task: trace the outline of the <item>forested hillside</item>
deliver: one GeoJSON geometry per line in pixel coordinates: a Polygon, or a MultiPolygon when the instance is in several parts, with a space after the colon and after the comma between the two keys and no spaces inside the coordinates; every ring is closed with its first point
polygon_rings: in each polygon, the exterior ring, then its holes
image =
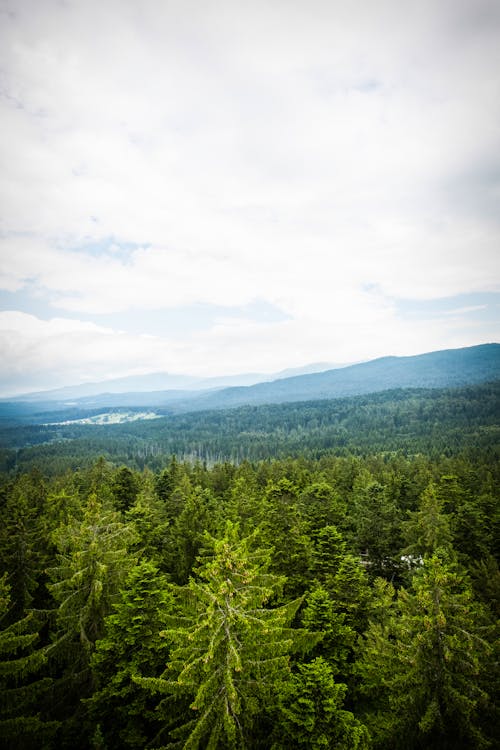
{"type": "MultiPolygon", "coordinates": [[[[34,425],[5,422],[0,429],[0,454],[4,470],[25,470],[38,465],[51,474],[84,466],[102,455],[116,463],[124,463],[140,470],[147,466],[156,471],[164,467],[168,456],[174,454],[183,459],[211,463],[223,461],[261,460],[291,456],[313,458],[331,454],[342,455],[400,451],[406,454],[454,455],[462,451],[474,453],[477,449],[495,451],[500,438],[500,381],[489,384],[465,388],[420,390],[416,389],[389,391],[371,395],[326,401],[242,407],[224,411],[211,411],[181,415],[172,415],[155,420],[105,425],[34,425]]],[[[66,414],[70,418],[94,413],[86,410],[66,414]]]]}
{"type": "Polygon", "coordinates": [[[493,747],[498,717],[499,513],[500,383],[440,390],[401,390],[348,399],[234,409],[111,426],[12,426],[2,428],[4,470],[0,490],[0,737],[8,749],[243,748],[278,750],[333,747],[348,750],[464,750],[493,747]]]}
{"type": "Polygon", "coordinates": [[[185,410],[234,407],[245,404],[275,403],[319,399],[329,399],[370,393],[398,388],[442,388],[481,383],[500,378],[500,344],[493,343],[458,349],[430,352],[425,354],[405,357],[385,357],[339,369],[262,383],[247,387],[235,387],[203,395],[185,402],[181,401],[176,405],[177,411],[181,408],[185,410]]]}

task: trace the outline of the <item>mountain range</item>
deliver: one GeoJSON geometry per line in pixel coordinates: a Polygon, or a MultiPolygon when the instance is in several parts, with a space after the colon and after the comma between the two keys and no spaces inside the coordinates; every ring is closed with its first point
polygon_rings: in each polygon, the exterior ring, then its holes
{"type": "MultiPolygon", "coordinates": [[[[398,388],[443,388],[477,384],[500,379],[500,343],[491,343],[464,348],[438,351],[407,357],[388,356],[357,364],[326,369],[324,363],[309,366],[309,373],[291,375],[286,371],[273,376],[272,380],[228,387],[222,387],[229,380],[224,378],[204,380],[192,378],[177,381],[180,387],[175,387],[166,374],[156,374],[138,379],[123,378],[111,384],[117,389],[140,383],[142,390],[99,392],[99,387],[109,389],[110,382],[37,393],[2,401],[2,410],[11,409],[17,404],[25,412],[66,410],[70,408],[90,410],[125,407],[155,407],[172,412],[184,412],[229,408],[238,406],[329,399],[372,393],[398,388]],[[169,384],[168,388],[158,389],[153,387],[160,382],[169,384]],[[90,389],[84,395],[80,389],[90,389]],[[148,384],[154,388],[147,391],[148,384]]],[[[240,380],[264,377],[249,374],[240,376],[240,380]]]]}
{"type": "Polygon", "coordinates": [[[324,371],[330,369],[344,367],[348,365],[322,362],[308,364],[302,367],[290,368],[272,374],[256,373],[244,373],[235,375],[203,378],[190,375],[176,374],[165,372],[156,372],[143,375],[129,376],[102,381],[79,384],[48,390],[27,393],[9,397],[0,401],[10,401],[37,402],[78,400],[95,396],[122,394],[161,392],[170,393],[172,398],[177,398],[172,394],[188,391],[196,391],[200,392],[236,386],[249,386],[257,383],[324,371]]]}

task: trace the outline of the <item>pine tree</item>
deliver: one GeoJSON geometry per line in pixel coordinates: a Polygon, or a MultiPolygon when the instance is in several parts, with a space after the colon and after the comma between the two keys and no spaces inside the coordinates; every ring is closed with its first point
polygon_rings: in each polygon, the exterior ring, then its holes
{"type": "Polygon", "coordinates": [[[338,750],[369,750],[369,737],[367,729],[349,712],[342,708],[346,690],[345,684],[335,682],[333,672],[327,661],[321,657],[317,657],[311,663],[298,665],[298,669],[280,689],[278,714],[274,730],[275,739],[271,750],[288,750],[292,748],[304,748],[308,750],[327,750],[332,747],[338,750]]]}
{"type": "Polygon", "coordinates": [[[84,719],[85,714],[80,701],[90,695],[94,684],[89,664],[96,641],[104,635],[104,619],[110,612],[122,582],[133,563],[127,552],[127,546],[135,540],[133,530],[123,524],[117,512],[103,510],[96,496],[90,495],[82,519],[74,519],[54,531],[54,540],[58,549],[57,565],[47,570],[51,581],[49,588],[58,606],[54,613],[54,629],[51,643],[47,650],[57,678],[54,689],[54,714],[56,718],[71,717],[64,723],[61,747],[73,748],[88,747],[89,739],[85,733],[90,730],[84,719]]]}
{"type": "Polygon", "coordinates": [[[390,501],[386,494],[382,485],[377,482],[371,482],[366,486],[359,487],[355,495],[355,513],[356,541],[359,551],[367,554],[368,570],[371,577],[383,576],[390,580],[398,575],[400,566],[399,553],[401,546],[400,530],[401,514],[395,503],[390,501]]]}
{"type": "Polygon", "coordinates": [[[92,720],[99,725],[103,741],[109,750],[124,748],[144,748],[157,732],[157,717],[153,711],[151,693],[134,680],[137,675],[154,676],[161,672],[168,658],[169,642],[159,634],[166,626],[172,610],[172,597],[166,577],[150,561],[142,561],[130,571],[111,614],[105,618],[105,636],[96,643],[96,648],[91,658],[91,663],[96,689],[88,703],[92,720]]]}
{"type": "Polygon", "coordinates": [[[96,640],[102,635],[104,618],[109,612],[120,585],[132,563],[127,554],[127,547],[134,538],[132,529],[123,524],[116,513],[103,511],[96,495],[90,495],[82,520],[74,519],[54,531],[54,540],[59,551],[58,565],[48,570],[52,582],[49,588],[57,604],[57,623],[58,629],[55,643],[51,646],[52,651],[66,644],[78,645],[76,662],[74,653],[71,659],[71,668],[76,669],[78,664],[86,666],[96,640]]]}
{"type": "Polygon", "coordinates": [[[346,545],[341,535],[335,526],[328,525],[319,530],[315,536],[315,541],[313,551],[313,562],[312,569],[318,581],[323,582],[329,577],[334,576],[338,571],[346,552],[346,545]]]}
{"type": "Polygon", "coordinates": [[[321,481],[307,486],[301,493],[299,499],[299,508],[303,516],[307,521],[309,525],[309,533],[313,538],[326,526],[336,526],[340,524],[344,521],[346,512],[346,504],[341,499],[339,494],[331,485],[324,481],[321,481]]]}
{"type": "Polygon", "coordinates": [[[421,495],[418,510],[410,513],[409,518],[403,525],[403,532],[405,536],[407,546],[404,550],[405,555],[411,556],[417,561],[425,555],[431,555],[439,549],[450,551],[452,540],[449,517],[443,513],[443,501],[434,484],[430,484],[421,495]]]}
{"type": "Polygon", "coordinates": [[[312,543],[306,532],[306,523],[300,515],[298,508],[298,488],[289,480],[284,478],[275,483],[271,481],[266,488],[265,501],[265,515],[263,523],[263,539],[266,544],[273,547],[272,562],[272,569],[276,574],[286,576],[287,581],[285,589],[286,595],[290,597],[295,597],[304,593],[310,581],[312,558],[312,543]]]}
{"type": "Polygon", "coordinates": [[[138,480],[135,474],[126,466],[122,466],[115,474],[111,488],[113,497],[114,507],[120,511],[126,511],[135,503],[139,490],[138,480]]]}
{"type": "Polygon", "coordinates": [[[170,528],[168,539],[168,548],[166,552],[166,567],[176,583],[183,585],[187,582],[202,545],[203,535],[206,530],[215,531],[219,520],[219,512],[213,496],[209,490],[204,490],[200,487],[196,487],[187,498],[183,509],[170,528]]]}
{"type": "Polygon", "coordinates": [[[315,648],[313,653],[325,657],[335,677],[339,674],[345,675],[349,669],[348,664],[356,638],[356,634],[353,628],[346,624],[346,614],[337,610],[338,605],[324,588],[318,587],[307,595],[305,601],[305,606],[301,612],[301,620],[303,627],[312,632],[321,633],[322,639],[315,648]]]}
{"type": "Polygon", "coordinates": [[[46,522],[43,513],[47,494],[45,486],[37,471],[27,475],[22,475],[15,481],[0,515],[0,572],[8,572],[8,580],[11,590],[11,603],[7,618],[13,621],[22,619],[37,598],[37,604],[44,599],[44,594],[38,592],[43,576],[43,569],[47,561],[46,550],[47,543],[46,522]]]}
{"type": "Polygon", "coordinates": [[[481,727],[481,713],[489,709],[489,699],[484,687],[486,670],[494,668],[488,641],[488,621],[483,610],[473,600],[469,584],[462,574],[448,565],[437,554],[425,559],[423,567],[414,575],[412,592],[400,591],[393,615],[381,623],[372,623],[366,635],[360,669],[363,680],[363,689],[373,702],[366,721],[375,738],[375,747],[402,750],[411,750],[424,747],[428,750],[470,750],[489,747],[489,743],[481,727]]]}
{"type": "MultiPolygon", "coordinates": [[[[172,747],[181,747],[185,750],[225,748],[234,749],[249,746],[253,717],[266,705],[272,705],[276,683],[288,674],[288,655],[298,644],[300,633],[289,628],[301,600],[273,609],[265,606],[284,583],[284,579],[268,574],[269,554],[261,550],[251,551],[252,538],[239,539],[237,526],[228,521],[223,538],[217,539],[205,534],[205,558],[186,588],[178,592],[185,611],[184,617],[173,621],[165,635],[174,645],[168,666],[161,678],[140,681],[154,691],[171,694],[179,700],[187,696],[195,716],[171,731],[172,747]]],[[[161,704],[164,715],[168,717],[168,706],[161,704]]]]}
{"type": "MultiPolygon", "coordinates": [[[[39,675],[47,660],[43,648],[36,646],[39,636],[33,613],[29,613],[21,619],[0,630],[0,742],[2,746],[11,750],[27,750],[43,748],[55,732],[58,726],[57,722],[43,721],[40,715],[40,709],[51,683],[50,678],[39,675]]],[[[9,610],[10,593],[5,574],[0,580],[0,627],[9,610]]]]}
{"type": "Polygon", "coordinates": [[[137,534],[135,548],[160,565],[164,562],[169,530],[169,523],[164,503],[158,497],[155,491],[155,481],[153,473],[146,469],[142,476],[141,486],[136,500],[132,507],[125,513],[125,519],[127,523],[132,524],[137,534]]]}

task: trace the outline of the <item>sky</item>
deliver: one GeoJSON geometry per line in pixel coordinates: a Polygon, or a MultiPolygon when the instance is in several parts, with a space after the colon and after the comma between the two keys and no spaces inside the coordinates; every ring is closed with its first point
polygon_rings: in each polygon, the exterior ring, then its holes
{"type": "Polygon", "coordinates": [[[0,0],[0,395],[159,371],[205,376],[276,371],[317,361],[343,363],[500,341],[500,5],[497,0],[267,0],[0,0]]]}

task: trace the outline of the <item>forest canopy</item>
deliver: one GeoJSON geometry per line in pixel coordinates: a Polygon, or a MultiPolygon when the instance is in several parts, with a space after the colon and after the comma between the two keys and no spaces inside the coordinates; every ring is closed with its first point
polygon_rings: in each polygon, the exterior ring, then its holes
{"type": "Polygon", "coordinates": [[[0,737],[7,748],[100,748],[250,748],[274,750],[333,747],[348,750],[432,750],[494,747],[498,688],[498,616],[500,612],[499,534],[499,383],[461,389],[395,391],[350,399],[243,408],[102,427],[3,426],[3,470],[0,494],[0,737]]]}

